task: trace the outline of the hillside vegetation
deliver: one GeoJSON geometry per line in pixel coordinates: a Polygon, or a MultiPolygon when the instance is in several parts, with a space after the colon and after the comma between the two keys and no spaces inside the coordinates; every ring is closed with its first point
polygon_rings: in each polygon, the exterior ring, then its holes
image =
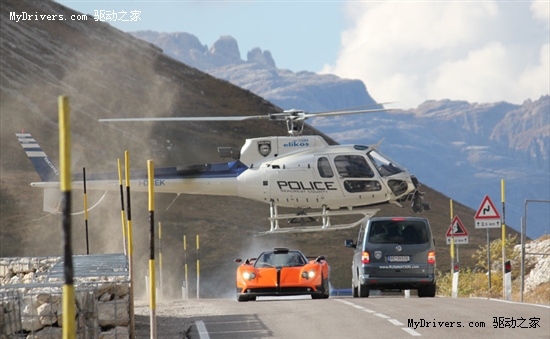
{"type": "MultiPolygon", "coordinates": [[[[550,236],[545,236],[527,243],[526,246],[524,292],[522,296],[521,261],[521,247],[516,236],[508,237],[505,242],[505,255],[511,266],[511,300],[550,305],[550,278],[548,274],[550,270],[550,236]]],[[[458,271],[459,276],[457,290],[457,297],[476,297],[503,298],[504,285],[502,267],[502,242],[500,238],[491,242],[490,247],[491,266],[490,285],[487,270],[487,245],[481,246],[472,257],[478,263],[474,269],[470,267],[463,268],[458,271]]],[[[439,271],[438,294],[445,296],[452,296],[452,284],[453,274],[449,272],[444,273],[439,271]]]]}

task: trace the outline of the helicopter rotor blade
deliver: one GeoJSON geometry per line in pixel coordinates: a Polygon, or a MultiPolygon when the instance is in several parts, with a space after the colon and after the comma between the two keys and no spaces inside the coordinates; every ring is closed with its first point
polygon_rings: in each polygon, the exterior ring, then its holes
{"type": "MultiPolygon", "coordinates": [[[[276,113],[271,113],[264,115],[242,116],[225,116],[203,117],[155,117],[133,118],[109,118],[97,119],[101,122],[159,122],[182,121],[234,121],[255,120],[253,119],[277,120],[284,121],[282,120],[302,121],[314,117],[331,116],[353,114],[369,113],[384,112],[394,110],[385,108],[379,109],[364,109],[354,110],[352,107],[347,109],[337,110],[321,112],[309,113],[302,110],[292,109],[276,113]]],[[[378,105],[384,105],[382,104],[372,104],[374,105],[361,106],[356,108],[378,105]]]]}
{"type": "Polygon", "coordinates": [[[338,112],[353,111],[366,109],[369,107],[377,106],[381,106],[388,105],[398,103],[396,102],[385,102],[381,103],[376,103],[358,106],[350,107],[334,110],[325,111],[317,112],[311,112],[311,114],[315,114],[333,112],[338,112]]]}
{"type": "Polygon", "coordinates": [[[269,119],[268,114],[263,116],[230,116],[208,117],[160,117],[138,118],[112,118],[98,119],[98,121],[103,122],[157,122],[180,121],[241,121],[253,119],[269,119]]]}
{"type": "Polygon", "coordinates": [[[333,111],[317,113],[306,113],[303,115],[304,119],[315,117],[332,116],[342,115],[355,114],[370,113],[385,112],[394,110],[396,109],[387,109],[382,109],[361,110],[349,111],[333,111]]]}

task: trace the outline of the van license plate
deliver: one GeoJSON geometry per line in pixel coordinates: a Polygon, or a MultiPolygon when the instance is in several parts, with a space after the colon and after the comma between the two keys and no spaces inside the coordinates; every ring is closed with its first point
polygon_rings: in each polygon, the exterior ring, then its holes
{"type": "Polygon", "coordinates": [[[388,262],[409,262],[410,260],[410,256],[388,256],[388,262]]]}

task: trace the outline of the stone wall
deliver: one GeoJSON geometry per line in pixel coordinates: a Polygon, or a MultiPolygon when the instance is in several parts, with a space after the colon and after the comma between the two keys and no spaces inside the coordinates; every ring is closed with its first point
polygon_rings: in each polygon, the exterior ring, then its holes
{"type": "MultiPolygon", "coordinates": [[[[62,338],[62,308],[63,282],[59,274],[50,274],[60,263],[60,257],[49,258],[0,258],[0,339],[9,338],[62,338]]],[[[75,271],[75,325],[78,338],[129,338],[130,328],[130,294],[128,270],[110,271],[103,268],[110,265],[110,255],[104,256],[95,256],[93,260],[87,259],[83,262],[94,262],[102,268],[83,268],[81,264],[75,271]]]]}

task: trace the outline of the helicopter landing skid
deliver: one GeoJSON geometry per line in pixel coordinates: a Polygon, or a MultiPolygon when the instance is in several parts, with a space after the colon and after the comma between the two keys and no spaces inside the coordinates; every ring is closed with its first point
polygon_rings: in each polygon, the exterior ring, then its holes
{"type": "Polygon", "coordinates": [[[366,220],[374,216],[380,209],[364,209],[342,210],[337,210],[333,211],[324,206],[321,212],[311,213],[307,214],[304,212],[297,214],[277,214],[277,206],[271,201],[270,208],[270,215],[269,219],[271,224],[270,230],[265,232],[261,232],[257,235],[275,234],[280,233],[299,233],[335,230],[352,228],[357,226],[366,220]],[[323,225],[314,226],[279,227],[279,220],[294,220],[298,218],[314,218],[316,217],[320,217],[323,225]],[[346,224],[332,225],[330,220],[331,216],[346,216],[349,215],[363,215],[360,219],[352,223],[346,224]]]}

